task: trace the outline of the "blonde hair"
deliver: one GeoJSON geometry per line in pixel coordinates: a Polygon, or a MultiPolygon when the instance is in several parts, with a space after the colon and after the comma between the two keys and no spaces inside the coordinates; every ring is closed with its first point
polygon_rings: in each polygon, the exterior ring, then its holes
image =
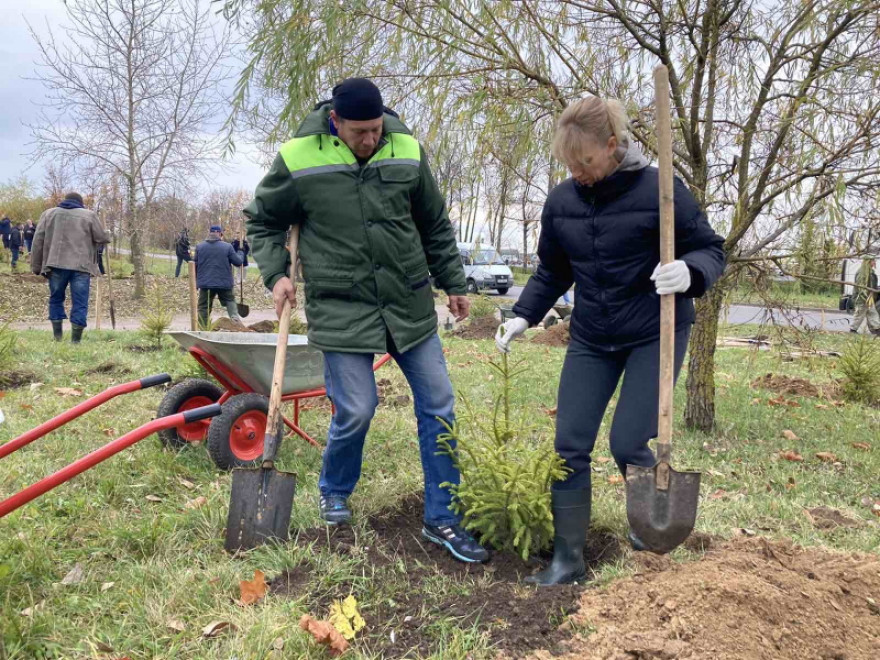
{"type": "Polygon", "coordinates": [[[569,165],[584,163],[583,151],[586,147],[605,144],[612,136],[616,138],[619,146],[625,145],[629,139],[629,121],[624,107],[617,99],[604,99],[594,96],[588,96],[572,103],[563,112],[558,121],[556,130],[552,143],[552,153],[556,159],[569,165]]]}

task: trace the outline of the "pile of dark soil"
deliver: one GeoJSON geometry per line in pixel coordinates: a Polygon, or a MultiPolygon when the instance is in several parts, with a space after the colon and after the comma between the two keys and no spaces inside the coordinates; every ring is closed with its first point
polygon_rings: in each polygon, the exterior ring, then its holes
{"type": "Polygon", "coordinates": [[[531,341],[538,344],[559,347],[567,347],[570,341],[569,325],[566,323],[559,322],[545,330],[536,334],[531,341]]]}
{"type": "MultiPolygon", "coordinates": [[[[876,599],[880,591],[880,560],[876,556],[835,554],[757,538],[731,541],[709,551],[701,560],[677,565],[667,557],[647,556],[639,574],[584,593],[572,624],[593,631],[574,638],[563,659],[655,660],[804,660],[876,660],[880,646],[880,608],[876,599]]],[[[549,660],[552,654],[542,651],[531,657],[549,660]]]]}
{"type": "Polygon", "coordinates": [[[493,316],[474,318],[452,331],[453,335],[464,339],[477,340],[493,339],[497,331],[500,322],[493,316]]]}
{"type": "Polygon", "coordinates": [[[32,372],[24,370],[11,370],[0,372],[0,390],[19,388],[37,381],[38,377],[32,372]]]}
{"type": "Polygon", "coordinates": [[[406,407],[412,405],[412,399],[408,393],[409,389],[406,385],[398,385],[387,378],[381,378],[376,382],[379,405],[394,407],[406,407]]]}
{"type": "Polygon", "coordinates": [[[809,397],[836,399],[841,397],[840,385],[836,382],[818,386],[805,379],[776,374],[768,373],[763,376],[759,377],[752,381],[751,387],[766,389],[780,394],[809,397]]]}
{"type": "Polygon", "coordinates": [[[273,333],[277,332],[276,323],[270,320],[264,320],[247,326],[253,331],[259,333],[273,333]]]}
{"type": "MultiPolygon", "coordinates": [[[[366,529],[347,527],[331,529],[324,527],[301,531],[296,541],[299,546],[311,545],[316,550],[329,549],[336,553],[360,558],[365,569],[379,576],[384,572],[394,581],[404,580],[406,585],[394,591],[393,598],[374,599],[377,604],[362,607],[361,612],[367,621],[367,627],[354,643],[363,653],[385,658],[424,656],[439,652],[435,617],[455,617],[460,630],[476,625],[488,635],[491,642],[508,657],[523,657],[537,648],[556,648],[571,635],[558,627],[575,610],[582,586],[572,585],[546,589],[535,589],[521,583],[521,578],[541,568],[537,562],[527,563],[512,555],[496,553],[487,565],[464,564],[452,559],[445,551],[421,538],[422,499],[414,496],[402,502],[398,508],[378,515],[366,521],[366,529]],[[437,578],[447,578],[454,590],[438,593],[437,578]]],[[[363,589],[364,579],[353,579],[351,584],[337,584],[328,590],[307,563],[283,573],[271,582],[271,592],[298,598],[308,593],[308,606],[314,615],[323,619],[331,602],[352,593],[364,604],[358,589],[363,589]]],[[[592,530],[584,556],[590,568],[617,560],[623,552],[616,536],[604,530],[592,530]]]]}
{"type": "Polygon", "coordinates": [[[244,332],[246,333],[255,332],[253,329],[240,322],[237,322],[227,317],[222,317],[213,323],[211,327],[212,331],[223,332],[244,332]]]}

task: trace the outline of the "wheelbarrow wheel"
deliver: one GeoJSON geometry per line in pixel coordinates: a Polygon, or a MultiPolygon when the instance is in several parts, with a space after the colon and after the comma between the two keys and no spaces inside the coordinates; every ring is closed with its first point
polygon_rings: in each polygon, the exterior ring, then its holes
{"type": "Polygon", "coordinates": [[[233,396],[224,403],[222,414],[212,419],[208,432],[208,451],[217,467],[224,470],[230,470],[236,467],[252,467],[259,464],[262,458],[265,432],[268,414],[269,401],[266,397],[256,393],[247,393],[233,396]]]}
{"type": "MultiPolygon", "coordinates": [[[[157,412],[158,417],[163,417],[218,402],[224,391],[213,382],[201,379],[187,379],[170,388],[162,400],[157,412]]],[[[184,447],[193,442],[204,441],[207,436],[209,420],[203,420],[157,432],[160,440],[164,446],[177,449],[184,447]]]]}

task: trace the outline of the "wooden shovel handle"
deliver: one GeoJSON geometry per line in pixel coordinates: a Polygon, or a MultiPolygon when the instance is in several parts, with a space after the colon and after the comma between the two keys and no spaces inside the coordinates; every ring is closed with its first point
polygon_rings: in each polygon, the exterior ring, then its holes
{"type": "MultiPolygon", "coordinates": [[[[282,422],[281,405],[283,381],[292,307],[288,298],[284,303],[279,323],[278,334],[265,438],[264,444],[263,463],[263,468],[272,468],[278,443],[278,439],[282,431],[282,422]]],[[[289,246],[291,262],[290,278],[295,292],[299,234],[299,225],[295,225],[290,229],[289,246]]]]}
{"type": "MultiPolygon", "coordinates": [[[[659,197],[660,219],[660,255],[662,264],[671,263],[675,258],[674,213],[671,119],[668,71],[665,66],[659,65],[653,70],[656,105],[656,129],[658,141],[659,197]]],[[[658,461],[667,481],[673,416],[675,303],[675,294],[661,295],[660,359],[658,442],[658,461]]],[[[662,477],[658,471],[658,482],[662,477]]]]}

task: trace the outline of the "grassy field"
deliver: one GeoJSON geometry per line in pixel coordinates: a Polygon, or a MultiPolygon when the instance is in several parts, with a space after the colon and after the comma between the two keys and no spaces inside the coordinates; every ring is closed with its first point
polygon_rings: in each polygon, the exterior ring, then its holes
{"type": "MultiPolygon", "coordinates": [[[[0,659],[9,660],[44,658],[154,658],[243,659],[327,657],[296,625],[303,612],[324,619],[330,599],[355,594],[367,624],[348,657],[492,658],[500,610],[469,618],[448,604],[482,598],[495,580],[491,571],[454,576],[434,571],[424,558],[405,555],[377,558],[377,535],[364,518],[409,501],[422,487],[414,419],[409,406],[381,405],[367,443],[363,477],[352,502],[358,520],[347,552],[335,552],[320,530],[317,501],[320,452],[294,437],[282,443],[279,467],[299,473],[291,543],[231,557],[221,549],[231,476],[215,470],[203,446],[178,452],[163,450],[154,436],[0,520],[0,659]],[[302,582],[249,608],[236,605],[239,581],[251,578],[256,568],[271,578],[284,571],[303,569],[302,582]],[[381,651],[401,628],[387,614],[405,609],[422,624],[431,648],[405,652],[381,651]],[[216,620],[234,624],[213,639],[202,636],[203,628],[216,620]],[[83,568],[83,580],[73,584],[60,584],[77,563],[83,568]],[[408,592],[412,572],[424,573],[419,594],[408,592]]],[[[807,397],[785,396],[751,387],[752,380],[769,372],[827,384],[839,376],[834,358],[784,359],[780,352],[721,347],[718,353],[718,430],[710,436],[676,429],[674,464],[704,473],[698,532],[724,537],[748,532],[846,551],[880,552],[880,533],[869,503],[880,499],[880,410],[807,397]],[[857,524],[824,531],[812,525],[804,510],[819,504],[841,509],[857,524]],[[780,451],[798,451],[804,461],[783,460],[780,451]],[[815,455],[831,452],[837,459],[826,463],[815,455]]],[[[22,332],[18,367],[34,370],[41,385],[5,391],[0,402],[7,421],[0,426],[0,442],[16,436],[111,384],[166,370],[177,379],[198,374],[192,361],[171,344],[152,354],[130,349],[143,341],[135,334],[90,332],[81,346],[51,343],[47,332],[22,332]],[[55,388],[76,388],[83,396],[63,396],[55,388]]],[[[163,392],[152,390],[120,398],[2,461],[0,499],[153,417],[163,392]]],[[[513,352],[531,368],[514,387],[515,407],[532,418],[537,442],[551,442],[557,380],[565,350],[518,342],[513,352]]],[[[496,386],[486,360],[493,355],[493,342],[443,338],[455,389],[477,406],[490,402],[496,386]]],[[[608,417],[595,452],[593,527],[620,540],[626,532],[624,490],[608,461],[608,417]]],[[[595,568],[594,581],[605,584],[631,572],[632,554],[624,550],[595,568]]],[[[304,412],[301,424],[319,438],[326,432],[330,408],[317,406],[304,412]]],[[[379,372],[393,392],[407,393],[400,371],[391,365],[379,372]]],[[[841,348],[849,337],[825,334],[813,340],[824,348],[841,348]]],[[[723,335],[751,336],[760,328],[721,329],[723,335]]],[[[682,562],[698,556],[681,548],[672,557],[682,562]]],[[[510,601],[528,597],[528,590],[514,586],[510,601]]],[[[682,385],[675,396],[679,412],[685,400],[682,385]]],[[[554,624],[564,620],[558,612],[549,616],[554,624]]]]}
{"type": "Polygon", "coordinates": [[[800,282],[778,282],[774,281],[767,286],[758,289],[749,283],[744,283],[728,294],[728,302],[766,306],[781,306],[795,308],[814,308],[830,310],[839,310],[840,291],[833,286],[823,291],[804,291],[800,282]]]}

